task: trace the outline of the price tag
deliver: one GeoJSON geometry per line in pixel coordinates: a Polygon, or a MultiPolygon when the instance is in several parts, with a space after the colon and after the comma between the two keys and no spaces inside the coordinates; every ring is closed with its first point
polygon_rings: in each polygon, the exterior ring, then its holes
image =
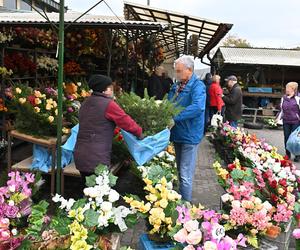
{"type": "Polygon", "coordinates": [[[216,225],[213,229],[212,231],[212,235],[213,239],[215,239],[219,241],[225,236],[225,231],[224,227],[220,225],[216,225]]]}

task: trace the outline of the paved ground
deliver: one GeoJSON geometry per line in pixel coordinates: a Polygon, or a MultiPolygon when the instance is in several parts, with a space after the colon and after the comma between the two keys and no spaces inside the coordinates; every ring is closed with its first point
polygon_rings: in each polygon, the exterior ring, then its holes
{"type": "MultiPolygon", "coordinates": [[[[200,203],[205,206],[212,209],[218,209],[220,197],[223,193],[223,189],[222,189],[217,182],[217,179],[213,169],[212,170],[212,165],[215,159],[215,152],[211,144],[205,139],[204,138],[199,149],[198,162],[196,170],[194,182],[193,197],[193,203],[197,204],[200,203]]],[[[249,130],[250,133],[255,133],[260,138],[266,138],[266,141],[273,145],[277,147],[280,153],[284,154],[283,134],[282,130],[249,130]]],[[[133,229],[128,230],[122,237],[121,241],[121,245],[125,245],[130,246],[135,249],[138,249],[137,246],[139,235],[145,231],[145,225],[143,221],[142,221],[133,229]]],[[[300,162],[296,164],[300,169],[300,162]]],[[[288,248],[291,250],[294,248],[290,247],[288,248]]]]}

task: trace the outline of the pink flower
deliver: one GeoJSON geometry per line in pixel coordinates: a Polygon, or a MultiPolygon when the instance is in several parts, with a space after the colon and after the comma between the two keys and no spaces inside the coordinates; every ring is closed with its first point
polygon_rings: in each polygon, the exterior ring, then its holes
{"type": "Polygon", "coordinates": [[[25,173],[25,177],[27,182],[30,183],[34,183],[35,179],[35,175],[31,173],[25,173]]]}
{"type": "Polygon", "coordinates": [[[195,248],[191,245],[189,245],[187,246],[182,250],[195,250],[195,248]]]}
{"type": "Polygon", "coordinates": [[[266,229],[268,225],[268,223],[270,219],[269,215],[268,217],[265,211],[259,211],[255,213],[254,212],[252,219],[252,224],[256,229],[261,231],[266,229]]]}
{"type": "Polygon", "coordinates": [[[185,243],[188,235],[188,231],[187,233],[186,229],[182,228],[184,229],[179,230],[174,236],[174,240],[180,243],[185,243]]]}
{"type": "Polygon", "coordinates": [[[292,211],[287,209],[286,205],[282,204],[278,204],[277,208],[277,212],[274,216],[273,218],[276,222],[280,223],[281,222],[288,222],[290,219],[293,213],[292,211]]]}
{"type": "Polygon", "coordinates": [[[296,239],[300,239],[300,228],[296,228],[298,229],[294,229],[293,233],[292,233],[294,238],[296,239]]]}
{"type": "Polygon", "coordinates": [[[199,244],[202,239],[202,234],[200,230],[198,228],[198,230],[190,232],[188,236],[187,237],[186,241],[188,244],[195,245],[199,244]]]}
{"type": "Polygon", "coordinates": [[[207,241],[204,243],[203,250],[217,250],[217,244],[215,242],[209,241],[207,241]]]}
{"type": "Polygon", "coordinates": [[[231,222],[233,222],[240,226],[244,225],[247,221],[248,214],[247,213],[245,209],[240,207],[237,207],[233,208],[230,212],[230,218],[231,222]]]}
{"type": "Polygon", "coordinates": [[[5,229],[9,227],[10,223],[9,219],[7,218],[1,218],[0,221],[0,229],[5,229]]]}
{"type": "Polygon", "coordinates": [[[0,241],[5,241],[9,239],[10,237],[10,231],[7,229],[0,229],[0,241]]]}
{"type": "Polygon", "coordinates": [[[196,220],[191,220],[189,221],[184,224],[184,228],[189,232],[191,232],[197,230],[199,226],[199,222],[196,220]]]}
{"type": "Polygon", "coordinates": [[[6,205],[5,208],[5,215],[9,218],[16,218],[19,210],[16,206],[12,206],[6,205]]]}

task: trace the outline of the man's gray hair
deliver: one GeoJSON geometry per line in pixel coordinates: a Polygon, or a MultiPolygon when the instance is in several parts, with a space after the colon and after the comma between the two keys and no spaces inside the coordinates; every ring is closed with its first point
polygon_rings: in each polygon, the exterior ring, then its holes
{"type": "Polygon", "coordinates": [[[182,55],[182,56],[175,60],[175,64],[179,63],[183,64],[186,68],[194,70],[194,57],[192,56],[186,55],[182,55]]]}

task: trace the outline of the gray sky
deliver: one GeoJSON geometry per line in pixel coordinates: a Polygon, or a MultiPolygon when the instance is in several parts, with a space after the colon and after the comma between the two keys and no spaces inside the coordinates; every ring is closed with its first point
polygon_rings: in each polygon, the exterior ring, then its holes
{"type": "MultiPolygon", "coordinates": [[[[177,11],[196,16],[222,22],[234,23],[234,25],[230,33],[246,39],[254,46],[265,47],[281,47],[290,48],[300,46],[300,0],[253,0],[251,1],[241,0],[155,0],[150,0],[150,6],[177,11]]],[[[97,0],[65,0],[66,5],[73,10],[83,12],[97,2],[97,0]]],[[[123,1],[119,0],[105,0],[118,15],[123,15],[123,1]]],[[[104,15],[113,15],[103,2],[98,7],[94,9],[92,13],[104,15]]],[[[148,0],[129,0],[133,3],[146,4],[148,0]]]]}

